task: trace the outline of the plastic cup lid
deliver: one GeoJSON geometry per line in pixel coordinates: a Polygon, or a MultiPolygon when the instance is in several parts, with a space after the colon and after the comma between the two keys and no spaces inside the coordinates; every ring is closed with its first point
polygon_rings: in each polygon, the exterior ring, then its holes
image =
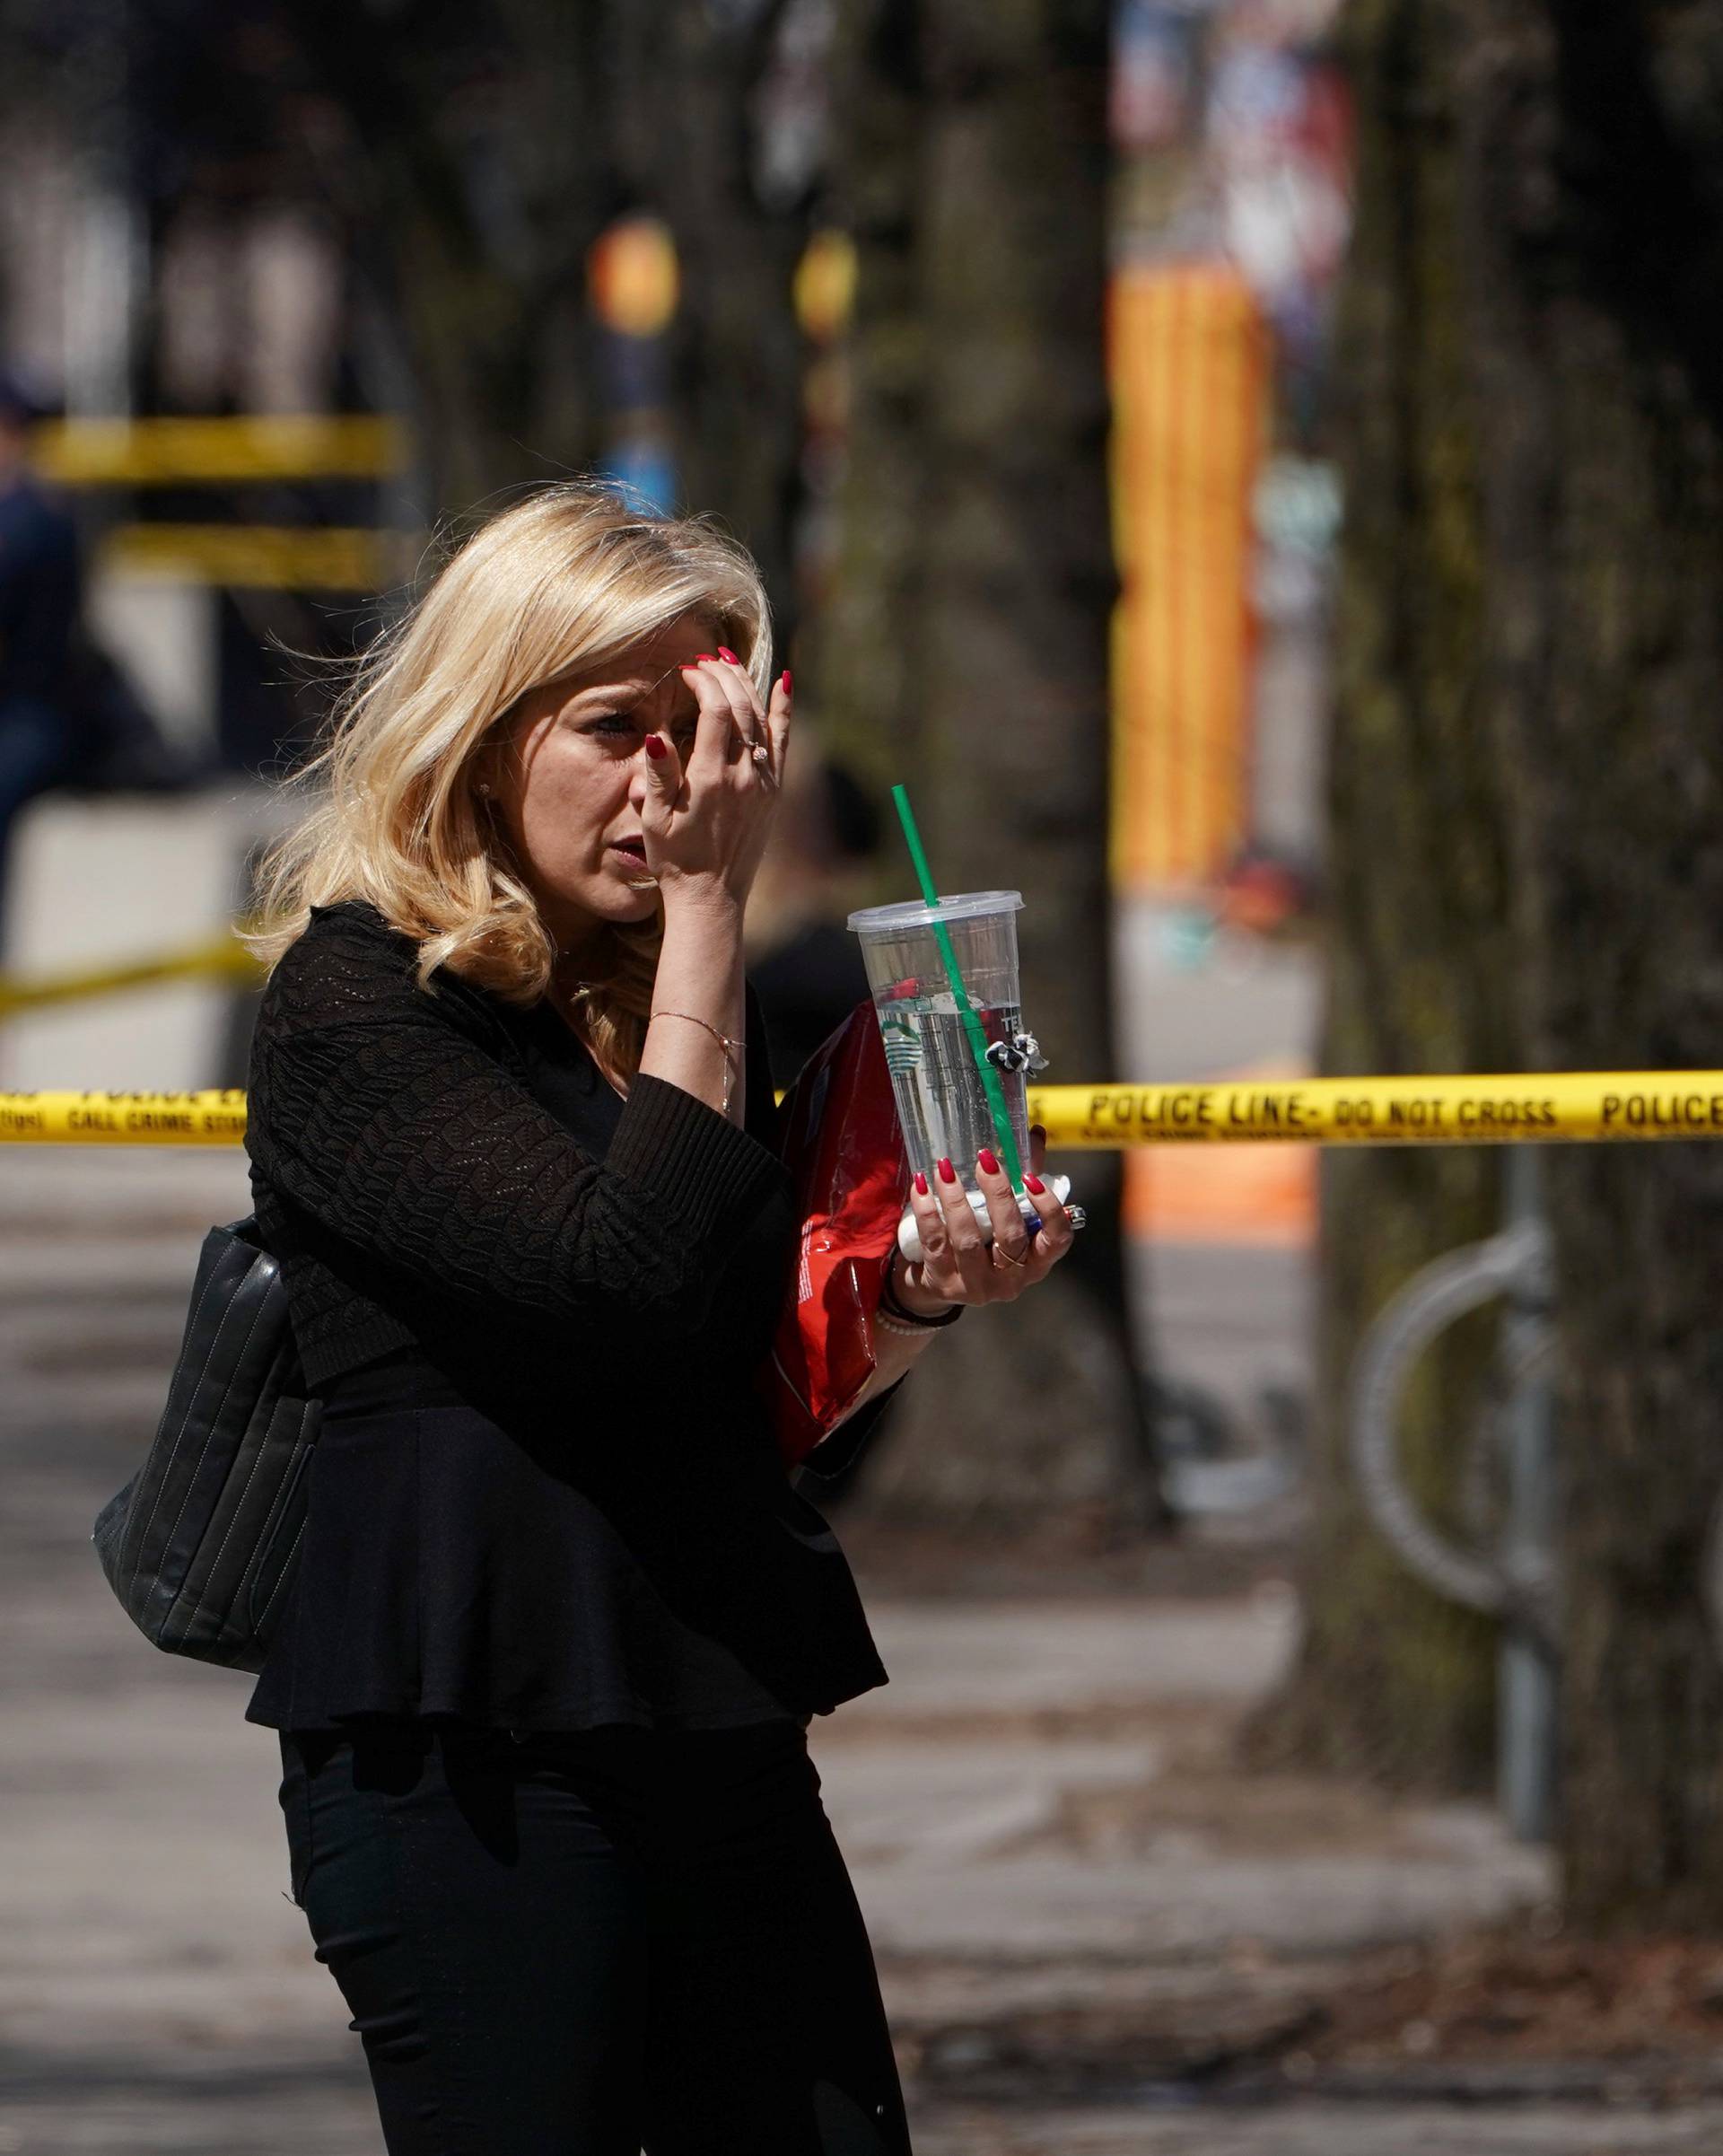
{"type": "Polygon", "coordinates": [[[937,911],[920,900],[870,907],[849,913],[845,925],[862,934],[886,934],[930,926],[936,918],[948,923],[1019,910],[1025,902],[1018,890],[990,890],[940,896],[937,911]]]}

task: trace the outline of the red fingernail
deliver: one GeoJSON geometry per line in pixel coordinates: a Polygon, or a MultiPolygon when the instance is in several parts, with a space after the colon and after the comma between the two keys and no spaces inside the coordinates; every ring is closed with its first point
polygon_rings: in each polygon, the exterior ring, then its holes
{"type": "Polygon", "coordinates": [[[990,1149],[983,1148],[978,1154],[978,1162],[981,1169],[985,1172],[992,1174],[999,1172],[999,1161],[990,1149]]]}
{"type": "Polygon", "coordinates": [[[1032,1140],[1039,1139],[1045,1142],[1046,1135],[1046,1129],[1044,1124],[1037,1122],[1030,1125],[1030,1134],[1032,1140]]]}
{"type": "Polygon", "coordinates": [[[705,662],[711,662],[714,660],[715,654],[704,653],[697,655],[695,663],[705,662]]]}
{"type": "Polygon", "coordinates": [[[929,1185],[924,1172],[917,1171],[914,1176],[914,1183],[917,1194],[924,1196],[929,1195],[929,1185]]]}
{"type": "Polygon", "coordinates": [[[949,1183],[956,1182],[958,1179],[951,1161],[948,1158],[941,1158],[938,1163],[938,1170],[942,1181],[949,1183]]]}
{"type": "Polygon", "coordinates": [[[1024,1188],[1034,1195],[1038,1196],[1045,1194],[1045,1187],[1042,1180],[1034,1175],[1030,1174],[1024,1177],[1024,1188]]]}
{"type": "Polygon", "coordinates": [[[784,693],[788,695],[792,693],[792,674],[786,668],[781,677],[781,685],[784,693]]]}
{"type": "Polygon", "coordinates": [[[721,644],[718,648],[718,656],[729,663],[740,664],[736,653],[721,644]]]}
{"type": "Polygon", "coordinates": [[[660,735],[651,732],[645,738],[645,746],[648,756],[653,760],[661,760],[668,753],[667,746],[660,735]]]}

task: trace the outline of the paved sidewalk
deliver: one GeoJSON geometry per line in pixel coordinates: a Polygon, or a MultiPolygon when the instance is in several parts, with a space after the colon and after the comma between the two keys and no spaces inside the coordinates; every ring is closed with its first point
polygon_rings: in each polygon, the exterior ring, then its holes
{"type": "MultiPolygon", "coordinates": [[[[1547,1864],[1471,1807],[1403,1807],[1331,1786],[1236,1775],[1229,1731],[1291,1651],[1295,1614],[1283,1587],[1190,1603],[1133,1594],[985,1602],[869,1598],[891,1684],[814,1726],[813,1754],[873,1933],[914,2107],[920,2156],[1675,2156],[1723,2146],[1723,2111],[1713,2104],[1328,2101],[1296,2087],[1254,2107],[1168,2101],[1194,2063],[1293,2041],[1302,2015],[1358,1952],[1536,1902],[1549,1892],[1547,1864]]],[[[378,2156],[380,2143],[355,2038],[286,1889],[274,1739],[241,1719],[250,1679],[151,1653],[109,1598],[87,1539],[94,1512],[132,1470],[151,1427],[203,1226],[245,1208],[240,1155],[14,1155],[0,1177],[1,1618],[13,1650],[0,1664],[0,2156],[277,2156],[310,2145],[330,2156],[378,2156]]]]}
{"type": "Polygon", "coordinates": [[[1189,1828],[1122,1834],[1112,1847],[1073,1847],[1060,1826],[1073,1798],[1108,1788],[1152,1819],[1156,1782],[1169,1774],[1166,1734],[1221,1742],[1233,1713],[1272,1685],[1291,1647],[1294,1617],[1288,1594],[1272,1590],[1227,1603],[1191,1606],[1120,1597],[1100,1604],[875,1604],[873,1625],[892,1682],[815,1726],[811,1742],[835,1827],[849,1855],[877,1948],[885,1958],[1038,1957],[1160,1963],[1224,1954],[1242,1937],[1273,1954],[1321,1958],[1421,1936],[1432,1927],[1496,1915],[1548,1892],[1546,1860],[1508,1841],[1488,1815],[1465,1807],[1404,1810],[1371,1846],[1334,1845],[1301,1853],[1214,1840],[1189,1828]],[[999,1740],[987,1725],[1045,1715],[1118,1722],[1117,1739],[999,1740]]]}
{"type": "Polygon", "coordinates": [[[1676,2117],[1656,2109],[1345,2106],[1296,2102],[1255,2112],[1224,2111],[1213,2106],[1071,2111],[1004,2122],[995,2114],[952,2115],[918,2137],[916,2156],[1713,2156],[1723,2144],[1723,2105],[1676,2117]]]}

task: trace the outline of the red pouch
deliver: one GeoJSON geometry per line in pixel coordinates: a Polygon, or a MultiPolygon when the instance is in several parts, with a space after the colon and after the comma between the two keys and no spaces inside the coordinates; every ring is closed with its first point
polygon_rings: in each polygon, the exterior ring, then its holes
{"type": "Polygon", "coordinates": [[[862,1002],[804,1065],[779,1108],[776,1150],[793,1177],[800,1228],[798,1263],[789,1282],[771,1353],[756,1376],[786,1467],[803,1460],[845,1414],[874,1371],[871,1321],[879,1299],[884,1270],[908,1196],[909,1172],[876,1013],[870,998],[862,1002]]]}

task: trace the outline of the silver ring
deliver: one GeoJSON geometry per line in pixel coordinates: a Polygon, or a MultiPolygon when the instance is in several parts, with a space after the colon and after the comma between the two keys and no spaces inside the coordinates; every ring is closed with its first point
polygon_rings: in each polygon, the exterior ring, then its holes
{"type": "Polygon", "coordinates": [[[778,781],[771,767],[770,752],[764,744],[756,741],[751,747],[751,754],[760,776],[774,789],[778,784],[778,781]]]}

